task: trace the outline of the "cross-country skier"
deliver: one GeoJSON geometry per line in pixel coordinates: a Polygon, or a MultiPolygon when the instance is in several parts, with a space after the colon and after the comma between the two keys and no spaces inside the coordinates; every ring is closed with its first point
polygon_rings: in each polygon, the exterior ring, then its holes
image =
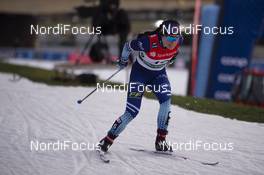
{"type": "Polygon", "coordinates": [[[100,150],[106,153],[113,142],[125,128],[129,122],[133,120],[137,115],[140,109],[143,92],[142,91],[142,86],[150,88],[154,93],[159,101],[160,105],[157,120],[157,134],[155,144],[156,151],[172,151],[171,146],[166,141],[166,136],[168,133],[168,127],[170,116],[169,117],[171,101],[171,87],[166,72],[166,66],[175,60],[181,43],[183,39],[180,33],[179,22],[172,20],[165,20],[155,31],[142,33],[135,39],[129,42],[125,43],[120,60],[119,59],[118,65],[122,68],[127,67],[129,55],[136,50],[138,54],[136,60],[133,64],[131,71],[125,112],[116,120],[107,134],[100,142],[98,146],[100,150]]]}

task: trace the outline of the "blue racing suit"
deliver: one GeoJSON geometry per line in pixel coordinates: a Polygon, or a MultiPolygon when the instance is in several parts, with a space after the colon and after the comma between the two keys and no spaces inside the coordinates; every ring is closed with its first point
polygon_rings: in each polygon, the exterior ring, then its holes
{"type": "Polygon", "coordinates": [[[128,88],[126,108],[124,114],[119,117],[114,123],[111,128],[108,132],[108,136],[114,139],[124,130],[128,123],[136,117],[140,109],[143,94],[146,87],[154,93],[158,100],[160,104],[157,121],[157,125],[158,129],[165,130],[167,131],[170,110],[171,100],[171,88],[170,83],[167,76],[165,68],[170,61],[176,57],[181,41],[179,41],[174,49],[170,50],[163,47],[161,40],[161,36],[158,34],[153,34],[149,35],[145,35],[126,43],[123,49],[121,58],[123,61],[127,61],[128,57],[133,51],[137,52],[137,57],[132,67],[130,77],[128,88]]]}

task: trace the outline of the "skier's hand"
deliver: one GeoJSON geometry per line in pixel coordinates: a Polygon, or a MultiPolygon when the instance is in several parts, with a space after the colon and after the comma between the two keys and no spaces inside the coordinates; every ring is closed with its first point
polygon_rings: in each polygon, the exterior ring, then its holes
{"type": "Polygon", "coordinates": [[[169,65],[173,64],[175,62],[176,58],[175,56],[174,58],[169,61],[169,65]]]}
{"type": "Polygon", "coordinates": [[[120,69],[121,69],[125,68],[128,64],[128,59],[124,58],[120,58],[118,61],[118,65],[120,69]]]}
{"type": "Polygon", "coordinates": [[[179,50],[169,62],[169,65],[173,64],[175,62],[176,58],[179,53],[179,50]]]}

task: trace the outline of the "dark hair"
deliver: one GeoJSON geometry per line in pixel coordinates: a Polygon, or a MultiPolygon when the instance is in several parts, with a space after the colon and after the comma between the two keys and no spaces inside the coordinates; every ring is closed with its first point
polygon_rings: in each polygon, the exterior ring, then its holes
{"type": "MultiPolygon", "coordinates": [[[[177,27],[178,28],[178,32],[179,30],[180,25],[178,21],[174,20],[166,20],[162,22],[162,23],[158,28],[159,31],[161,35],[170,35],[173,31],[174,30],[169,31],[169,32],[168,34],[165,30],[164,32],[163,29],[164,25],[167,29],[171,24],[173,27],[177,27]],[[167,33],[164,33],[165,32],[167,33]]],[[[172,29],[171,27],[170,29],[172,29]]]]}

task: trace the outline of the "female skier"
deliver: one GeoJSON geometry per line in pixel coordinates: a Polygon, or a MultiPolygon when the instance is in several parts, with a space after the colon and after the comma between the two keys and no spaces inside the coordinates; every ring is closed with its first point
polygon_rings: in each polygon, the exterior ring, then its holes
{"type": "Polygon", "coordinates": [[[125,128],[129,122],[133,120],[137,115],[140,109],[143,92],[142,91],[142,86],[150,88],[154,93],[160,104],[157,120],[157,134],[155,144],[156,151],[172,151],[172,147],[166,142],[166,136],[168,133],[167,129],[168,127],[170,117],[169,117],[171,101],[171,90],[170,83],[167,76],[165,67],[169,64],[173,63],[178,53],[179,47],[183,39],[179,32],[180,28],[178,22],[173,20],[165,20],[155,31],[142,33],[135,39],[129,42],[125,43],[121,57],[118,63],[119,67],[123,68],[127,66],[129,56],[133,51],[137,51],[137,57],[135,62],[134,62],[131,70],[129,86],[128,90],[126,108],[124,114],[119,117],[114,123],[104,138],[100,141],[98,146],[101,151],[106,152],[113,143],[113,142],[125,128]]]}

